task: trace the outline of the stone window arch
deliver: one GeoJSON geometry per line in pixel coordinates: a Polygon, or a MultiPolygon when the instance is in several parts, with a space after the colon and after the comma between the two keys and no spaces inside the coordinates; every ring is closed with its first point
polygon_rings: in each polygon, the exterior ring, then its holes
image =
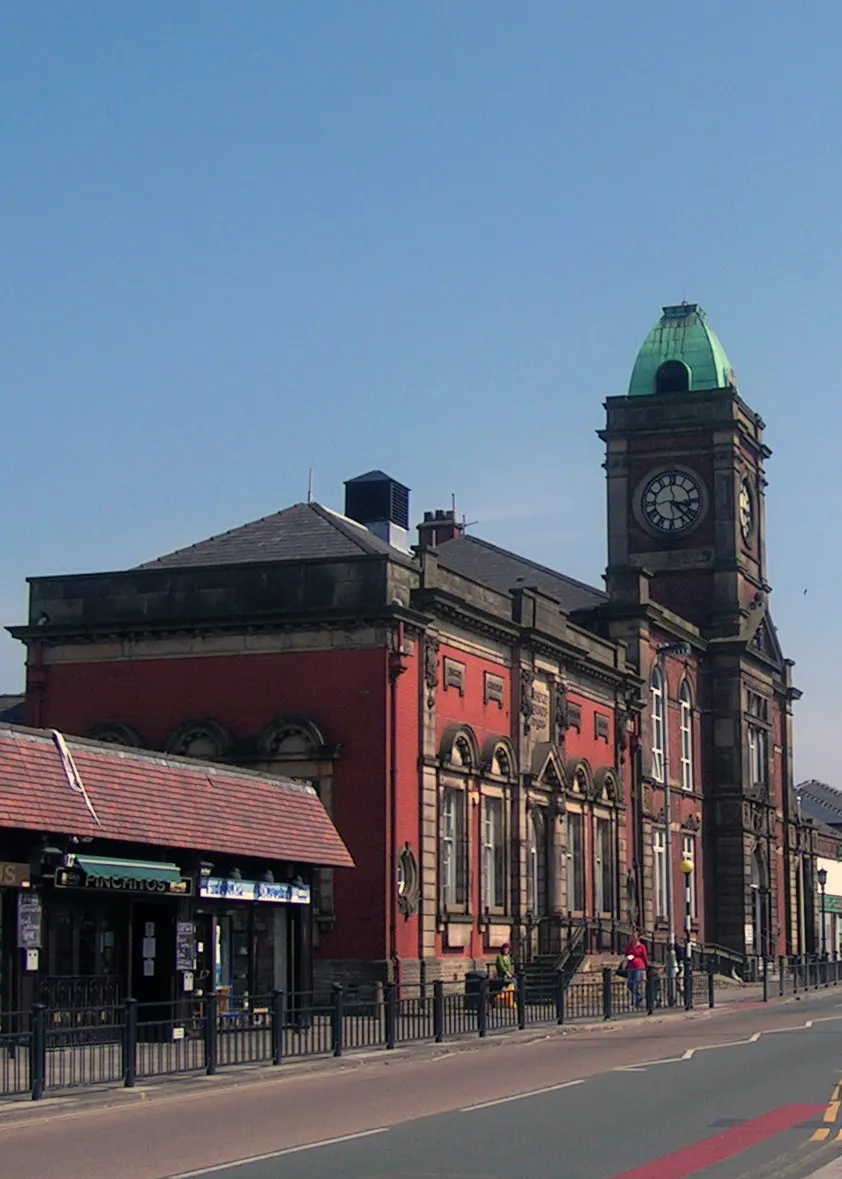
{"type": "Polygon", "coordinates": [[[86,734],[90,739],[105,743],[134,748],[143,748],[145,744],[141,736],[134,728],[122,722],[106,722],[95,726],[86,734]]]}
{"type": "Polygon", "coordinates": [[[493,736],[488,738],[484,744],[480,760],[480,767],[484,774],[494,778],[512,782],[517,778],[517,765],[516,758],[512,744],[508,739],[497,736],[493,736]]]}
{"type": "Polygon", "coordinates": [[[282,717],[275,720],[262,731],[258,738],[258,749],[263,756],[272,758],[293,759],[310,759],[328,752],[324,734],[318,725],[307,717],[282,717]]]}
{"type": "Polygon", "coordinates": [[[685,676],[681,682],[679,690],[679,709],[681,764],[681,784],[684,789],[693,790],[695,783],[693,725],[693,701],[692,692],[688,681],[685,676]]]}
{"type": "Polygon", "coordinates": [[[440,743],[439,761],[443,767],[467,773],[472,773],[477,771],[480,762],[478,744],[473,730],[468,726],[453,725],[446,728],[440,743]]]}
{"type": "Polygon", "coordinates": [[[233,738],[229,731],[219,723],[210,719],[197,719],[184,722],[175,729],[168,739],[166,745],[166,752],[172,755],[190,757],[211,761],[224,759],[233,746],[233,738]]]}

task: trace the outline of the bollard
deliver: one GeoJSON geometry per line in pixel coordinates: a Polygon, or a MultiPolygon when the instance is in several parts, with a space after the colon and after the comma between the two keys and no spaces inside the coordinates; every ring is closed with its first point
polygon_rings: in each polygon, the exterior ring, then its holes
{"type": "Polygon", "coordinates": [[[762,982],[763,990],[762,994],[764,1003],[769,1002],[768,975],[768,960],[765,953],[762,960],[762,982]]]}
{"type": "Polygon", "coordinates": [[[708,964],[708,1005],[711,1009],[715,1007],[715,972],[713,963],[708,964]]]}
{"type": "Polygon", "coordinates": [[[217,993],[211,992],[205,996],[205,1041],[206,1063],[206,1074],[210,1076],[215,1074],[217,1070],[218,1025],[217,1013],[218,1009],[217,993]]]}
{"type": "Polygon", "coordinates": [[[602,974],[603,1010],[603,1017],[606,1021],[611,1019],[613,1014],[613,970],[609,967],[603,967],[602,974]]]}
{"type": "Polygon", "coordinates": [[[136,998],[127,998],[124,1003],[123,1048],[123,1067],[124,1087],[129,1088],[135,1087],[136,1081],[138,1005],[136,998]]]}
{"type": "Polygon", "coordinates": [[[334,1057],[341,1057],[343,1049],[343,1022],[344,1010],[343,991],[340,985],[334,983],[332,995],[331,1022],[332,1052],[334,1057]]]}
{"type": "Polygon", "coordinates": [[[563,974],[559,971],[556,976],[555,995],[556,1019],[558,1025],[563,1025],[565,1021],[565,1005],[566,997],[565,982],[563,974]]]}
{"type": "Polygon", "coordinates": [[[525,1030],[527,1025],[526,994],[526,979],[523,971],[518,971],[516,978],[516,995],[517,1017],[517,1025],[519,1030],[525,1030]]]}
{"type": "Polygon", "coordinates": [[[645,987],[646,1009],[647,1015],[653,1015],[655,1010],[656,982],[655,968],[651,966],[647,966],[645,974],[645,987]]]}
{"type": "Polygon", "coordinates": [[[444,1038],[444,993],[442,980],[435,980],[433,984],[433,1015],[434,1039],[436,1043],[441,1043],[444,1038]]]}
{"type": "Polygon", "coordinates": [[[273,991],[271,1007],[272,1011],[272,1065],[281,1065],[283,1058],[283,1042],[285,1007],[285,994],[283,990],[278,989],[273,991]]]}
{"type": "Polygon", "coordinates": [[[784,976],[786,960],[782,954],[778,959],[779,981],[779,996],[783,998],[785,991],[785,974],[784,976]]]}
{"type": "Polygon", "coordinates": [[[488,976],[483,976],[480,981],[479,987],[477,1017],[478,1031],[478,1035],[483,1038],[487,1035],[488,1017],[489,983],[488,976]]]}
{"type": "Polygon", "coordinates": [[[30,1017],[30,1083],[32,1100],[39,1100],[44,1097],[46,1082],[46,1008],[44,1004],[37,1003],[32,1006],[30,1017]]]}
{"type": "Polygon", "coordinates": [[[395,1048],[397,1037],[397,1026],[398,1004],[397,988],[395,983],[388,983],[385,992],[386,1038],[386,1048],[391,1051],[395,1048]]]}

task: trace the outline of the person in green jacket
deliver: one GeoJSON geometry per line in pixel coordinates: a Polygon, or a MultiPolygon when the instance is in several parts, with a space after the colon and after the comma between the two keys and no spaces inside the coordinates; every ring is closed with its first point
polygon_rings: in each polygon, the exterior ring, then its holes
{"type": "Polygon", "coordinates": [[[509,943],[504,943],[501,948],[496,958],[495,966],[497,977],[508,982],[513,981],[515,976],[515,971],[514,964],[509,943]]]}

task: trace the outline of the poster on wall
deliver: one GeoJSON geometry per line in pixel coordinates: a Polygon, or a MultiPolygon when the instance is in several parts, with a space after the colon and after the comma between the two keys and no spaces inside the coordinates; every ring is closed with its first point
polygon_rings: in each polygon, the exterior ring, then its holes
{"type": "Polygon", "coordinates": [[[18,896],[18,948],[26,950],[41,949],[42,913],[41,898],[37,893],[21,892],[18,896]]]}

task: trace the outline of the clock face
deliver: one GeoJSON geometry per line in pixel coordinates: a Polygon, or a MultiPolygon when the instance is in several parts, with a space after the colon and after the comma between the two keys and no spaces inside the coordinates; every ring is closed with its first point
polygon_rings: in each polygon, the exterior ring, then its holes
{"type": "Polygon", "coordinates": [[[643,489],[641,500],[642,515],[650,527],[664,534],[675,535],[686,532],[698,523],[702,515],[703,501],[701,485],[693,476],[684,471],[665,471],[650,479],[643,489]]]}
{"type": "Polygon", "coordinates": [[[753,528],[753,503],[750,489],[747,479],[741,479],[739,495],[739,518],[741,534],[744,542],[748,542],[751,536],[753,528]]]}

